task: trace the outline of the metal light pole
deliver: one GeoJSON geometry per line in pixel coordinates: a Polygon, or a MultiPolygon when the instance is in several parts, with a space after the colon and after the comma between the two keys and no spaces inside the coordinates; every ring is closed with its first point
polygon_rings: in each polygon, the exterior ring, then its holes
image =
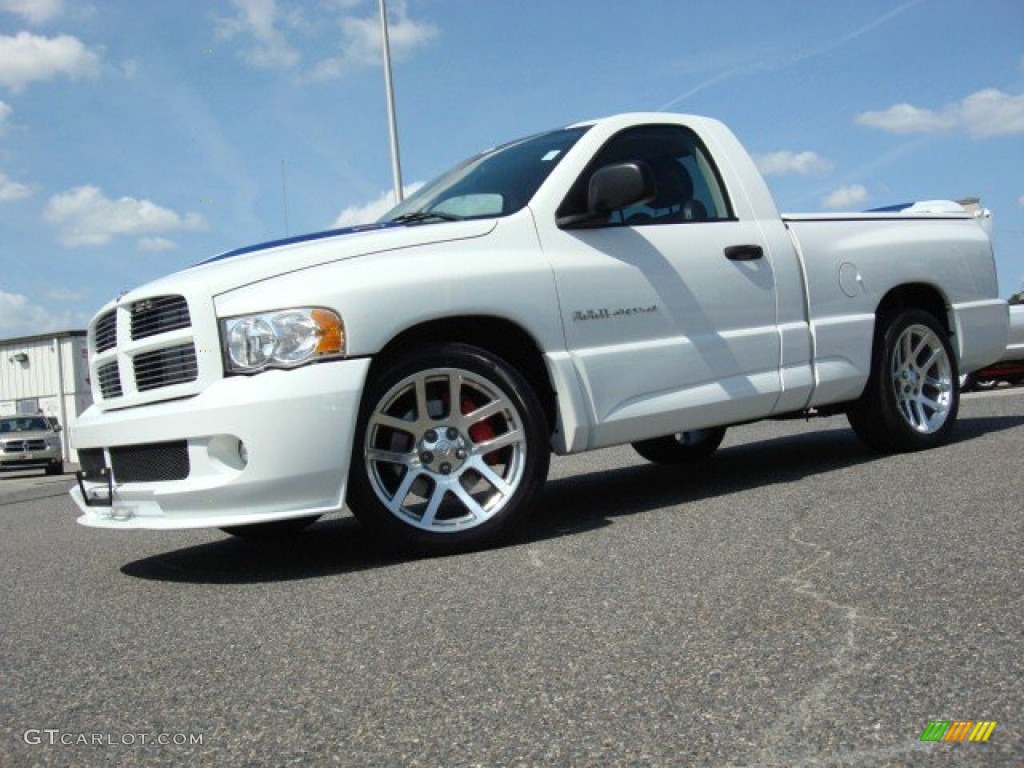
{"type": "Polygon", "coordinates": [[[402,182],[396,118],[395,113],[388,30],[385,0],[379,0],[381,21],[383,54],[390,139],[390,146],[394,192],[396,204],[403,201],[402,182]]]}

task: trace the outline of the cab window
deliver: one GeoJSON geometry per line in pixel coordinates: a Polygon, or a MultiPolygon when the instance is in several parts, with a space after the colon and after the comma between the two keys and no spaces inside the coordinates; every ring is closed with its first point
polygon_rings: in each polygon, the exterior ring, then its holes
{"type": "Polygon", "coordinates": [[[633,226],[657,224],[735,220],[719,175],[706,150],[693,132],[681,126],[647,125],[628,129],[616,135],[601,149],[573,187],[559,210],[559,216],[585,212],[590,176],[595,170],[611,164],[636,161],[646,164],[651,172],[656,190],[654,198],[647,202],[613,212],[606,224],[633,226]]]}

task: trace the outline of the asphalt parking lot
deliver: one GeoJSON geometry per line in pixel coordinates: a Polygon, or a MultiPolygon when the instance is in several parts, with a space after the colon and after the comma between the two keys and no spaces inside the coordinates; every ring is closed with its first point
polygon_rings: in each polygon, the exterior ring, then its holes
{"type": "Polygon", "coordinates": [[[647,465],[627,447],[555,460],[540,513],[522,540],[504,548],[446,559],[400,560],[381,555],[347,514],[323,520],[301,536],[276,544],[249,545],[216,531],[106,532],[79,527],[65,490],[72,480],[25,473],[0,475],[3,730],[0,765],[688,766],[693,765],[825,766],[1016,765],[1024,761],[1024,692],[1021,513],[1024,388],[964,396],[955,443],[927,453],[880,458],[861,447],[840,417],[809,422],[762,423],[732,430],[713,462],[684,472],[647,465]],[[922,733],[932,721],[997,721],[988,742],[921,742],[922,733]]]}

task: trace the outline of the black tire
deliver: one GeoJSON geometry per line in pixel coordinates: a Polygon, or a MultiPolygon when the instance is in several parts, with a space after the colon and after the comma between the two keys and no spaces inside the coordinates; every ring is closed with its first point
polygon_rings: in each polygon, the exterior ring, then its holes
{"type": "Polygon", "coordinates": [[[373,376],[363,396],[353,447],[347,499],[352,512],[386,547],[417,555],[444,555],[476,549],[505,541],[523,524],[547,476],[550,457],[549,430],[541,403],[524,377],[502,359],[482,349],[461,343],[435,344],[401,358],[373,376]]]}
{"type": "Polygon", "coordinates": [[[222,531],[231,535],[251,541],[270,541],[293,536],[304,530],[318,520],[320,515],[311,516],[254,524],[236,526],[222,527],[222,531]]]}
{"type": "Polygon", "coordinates": [[[956,361],[946,330],[934,316],[921,310],[908,310],[894,316],[880,318],[874,346],[872,369],[864,393],[847,413],[850,424],[860,439],[869,446],[882,452],[908,452],[936,447],[949,439],[958,414],[959,391],[956,361]]]}
{"type": "Polygon", "coordinates": [[[661,464],[684,464],[705,461],[717,450],[724,438],[726,431],[726,427],[716,427],[680,433],[633,443],[632,446],[640,456],[654,463],[661,464]]]}
{"type": "Polygon", "coordinates": [[[45,469],[45,473],[52,476],[64,474],[64,468],[63,461],[59,463],[53,464],[48,465],[45,469]]]}

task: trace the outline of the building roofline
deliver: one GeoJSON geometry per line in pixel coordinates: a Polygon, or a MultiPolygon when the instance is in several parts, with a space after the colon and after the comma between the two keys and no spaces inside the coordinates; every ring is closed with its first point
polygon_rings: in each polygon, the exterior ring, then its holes
{"type": "Polygon", "coordinates": [[[87,336],[87,331],[75,329],[71,330],[57,331],[49,333],[5,339],[0,339],[0,346],[5,346],[26,344],[49,340],[66,338],[83,337],[87,336]]]}

